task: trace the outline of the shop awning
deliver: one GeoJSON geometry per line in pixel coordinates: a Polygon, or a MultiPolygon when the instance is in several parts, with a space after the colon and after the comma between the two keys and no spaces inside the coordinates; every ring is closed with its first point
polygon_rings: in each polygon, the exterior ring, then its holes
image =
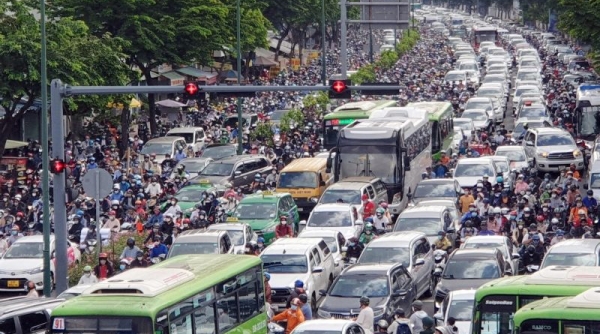
{"type": "Polygon", "coordinates": [[[5,149],[15,149],[20,147],[24,147],[28,145],[28,143],[26,142],[11,140],[7,140],[5,145],[5,149]]]}
{"type": "Polygon", "coordinates": [[[201,70],[190,66],[174,70],[180,74],[189,76],[197,78],[211,78],[217,75],[215,74],[217,73],[212,73],[204,71],[201,70]]]}

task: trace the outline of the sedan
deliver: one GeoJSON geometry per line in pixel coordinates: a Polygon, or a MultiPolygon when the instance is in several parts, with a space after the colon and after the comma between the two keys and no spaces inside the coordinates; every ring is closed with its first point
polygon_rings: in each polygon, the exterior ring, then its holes
{"type": "Polygon", "coordinates": [[[291,334],[364,334],[365,332],[361,326],[352,320],[332,319],[314,319],[316,320],[306,321],[295,327],[291,334]]]}
{"type": "Polygon", "coordinates": [[[172,175],[171,173],[171,178],[173,178],[177,175],[176,171],[178,170],[180,166],[183,166],[184,170],[186,173],[188,179],[195,177],[211,162],[215,159],[208,157],[202,157],[200,158],[188,158],[181,160],[173,170],[172,175]]]}
{"type": "Polygon", "coordinates": [[[465,249],[498,249],[501,253],[504,259],[505,264],[504,273],[508,275],[517,275],[518,271],[518,266],[520,257],[517,251],[513,247],[511,240],[505,236],[472,236],[464,241],[460,248],[465,249]]]}
{"type": "Polygon", "coordinates": [[[249,224],[245,223],[233,223],[230,222],[226,223],[213,224],[208,227],[208,230],[226,231],[230,238],[233,244],[235,254],[244,254],[246,244],[251,243],[256,243],[258,238],[257,234],[253,231],[249,224]]]}
{"type": "Polygon", "coordinates": [[[527,168],[529,165],[529,160],[527,157],[525,150],[522,146],[500,146],[496,149],[495,154],[497,156],[503,156],[507,157],[510,163],[510,169],[516,169],[520,171],[523,168],[527,168]]]}
{"type": "Polygon", "coordinates": [[[490,118],[488,113],[483,109],[469,109],[465,110],[461,116],[463,118],[467,118],[472,120],[476,129],[488,132],[491,132],[492,128],[492,122],[490,118]]]}
{"type": "Polygon", "coordinates": [[[471,134],[475,132],[475,126],[473,120],[468,118],[454,118],[453,123],[454,123],[454,127],[458,127],[462,129],[467,139],[470,138],[471,134]]]}

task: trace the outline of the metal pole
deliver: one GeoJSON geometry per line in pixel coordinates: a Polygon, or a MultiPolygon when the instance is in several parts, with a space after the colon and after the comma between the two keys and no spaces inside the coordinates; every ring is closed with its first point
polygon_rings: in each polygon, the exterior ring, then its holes
{"type": "Polygon", "coordinates": [[[50,238],[51,230],[50,221],[49,180],[49,173],[48,169],[49,165],[48,128],[48,119],[47,74],[47,52],[46,29],[45,4],[45,0],[40,0],[40,14],[41,36],[41,94],[42,106],[40,111],[41,123],[42,156],[43,160],[42,177],[43,213],[43,264],[44,268],[43,283],[44,287],[43,292],[45,297],[50,297],[52,289],[51,283],[50,248],[50,238]]]}
{"type": "Polygon", "coordinates": [[[394,50],[396,50],[397,46],[398,39],[397,32],[397,27],[394,27],[394,50]]]}
{"type": "Polygon", "coordinates": [[[341,25],[340,29],[341,35],[340,57],[341,65],[341,79],[347,79],[347,31],[346,22],[347,18],[346,7],[346,0],[340,0],[341,7],[340,20],[341,25]]]}
{"type": "Polygon", "coordinates": [[[327,84],[326,60],[326,25],[325,4],[325,0],[321,0],[321,5],[322,9],[321,14],[321,37],[322,41],[321,60],[322,66],[321,80],[323,85],[326,86],[327,84]]]}
{"type": "Polygon", "coordinates": [[[414,14],[414,0],[411,0],[411,9],[410,7],[411,13],[410,11],[411,15],[411,23],[412,29],[415,29],[414,14]]]}
{"type": "Polygon", "coordinates": [[[373,63],[373,35],[372,26],[373,25],[369,24],[369,51],[370,63],[373,63]]]}
{"type": "MultiPolygon", "coordinates": [[[[238,84],[241,84],[241,27],[241,7],[240,0],[236,1],[237,16],[236,21],[237,29],[236,27],[237,41],[237,76],[238,84]]],[[[243,151],[243,129],[242,106],[242,100],[239,96],[237,99],[238,129],[238,147],[237,151],[238,155],[242,155],[243,151]]]]}
{"type": "MultiPolygon", "coordinates": [[[[96,257],[98,260],[99,254],[102,250],[102,242],[100,218],[101,197],[100,194],[100,173],[95,174],[96,181],[95,202],[96,208],[95,212],[96,226],[96,236],[97,248],[95,249],[96,257]]],[[[89,234],[89,227],[88,232],[89,234]]]]}
{"type": "MultiPolygon", "coordinates": [[[[55,248],[56,260],[54,277],[56,284],[56,292],[59,294],[67,289],[67,276],[68,272],[67,253],[67,222],[65,200],[66,202],[65,189],[65,173],[54,174],[53,183],[55,242],[55,248]]],[[[61,91],[62,85],[60,80],[53,80],[51,84],[51,114],[52,130],[53,156],[64,159],[64,147],[63,112],[61,91]]],[[[48,215],[44,212],[44,216],[48,215]]]]}

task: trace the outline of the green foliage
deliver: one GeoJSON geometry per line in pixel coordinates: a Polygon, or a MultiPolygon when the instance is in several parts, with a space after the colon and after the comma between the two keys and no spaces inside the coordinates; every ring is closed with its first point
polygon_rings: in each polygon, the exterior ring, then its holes
{"type": "Polygon", "coordinates": [[[559,28],[573,37],[578,39],[583,42],[591,44],[593,50],[600,50],[600,2],[596,1],[582,0],[559,0],[559,28]]]}
{"type": "Polygon", "coordinates": [[[382,69],[387,70],[393,67],[396,63],[398,59],[398,54],[397,52],[393,50],[388,50],[390,51],[385,51],[380,54],[380,57],[377,63],[382,69]]]}
{"type": "Polygon", "coordinates": [[[283,115],[280,121],[280,130],[283,132],[289,132],[295,128],[299,126],[304,124],[304,115],[301,110],[296,109],[292,109],[291,111],[283,115]]]}
{"type": "Polygon", "coordinates": [[[308,95],[303,99],[303,103],[306,108],[313,109],[319,113],[323,113],[327,110],[327,106],[330,102],[329,97],[327,92],[320,91],[316,93],[308,95]]]}
{"type": "Polygon", "coordinates": [[[356,73],[350,76],[350,78],[353,84],[358,84],[375,82],[377,78],[376,75],[375,68],[374,64],[368,64],[358,69],[356,73]]]}
{"type": "Polygon", "coordinates": [[[252,132],[251,130],[250,136],[252,140],[258,140],[266,143],[270,146],[274,146],[272,138],[273,138],[274,134],[271,128],[271,124],[267,123],[260,122],[252,132]]]}

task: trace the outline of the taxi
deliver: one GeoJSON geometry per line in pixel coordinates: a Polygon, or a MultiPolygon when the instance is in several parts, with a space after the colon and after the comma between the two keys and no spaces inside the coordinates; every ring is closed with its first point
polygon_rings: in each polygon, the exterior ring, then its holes
{"type": "MultiPolygon", "coordinates": [[[[173,197],[177,199],[177,203],[183,212],[185,217],[189,217],[194,209],[195,205],[203,201],[202,194],[205,192],[215,192],[219,196],[227,188],[223,187],[218,187],[207,181],[201,183],[189,185],[179,190],[173,197]]],[[[165,212],[168,201],[161,205],[161,211],[165,212]]]]}
{"type": "Polygon", "coordinates": [[[248,223],[258,236],[262,236],[265,240],[265,244],[270,244],[271,241],[275,239],[275,228],[280,222],[280,216],[287,216],[294,230],[294,234],[298,233],[299,224],[299,220],[298,208],[291,194],[290,193],[268,192],[264,192],[257,194],[247,195],[240,201],[232,217],[241,222],[248,223]]]}

